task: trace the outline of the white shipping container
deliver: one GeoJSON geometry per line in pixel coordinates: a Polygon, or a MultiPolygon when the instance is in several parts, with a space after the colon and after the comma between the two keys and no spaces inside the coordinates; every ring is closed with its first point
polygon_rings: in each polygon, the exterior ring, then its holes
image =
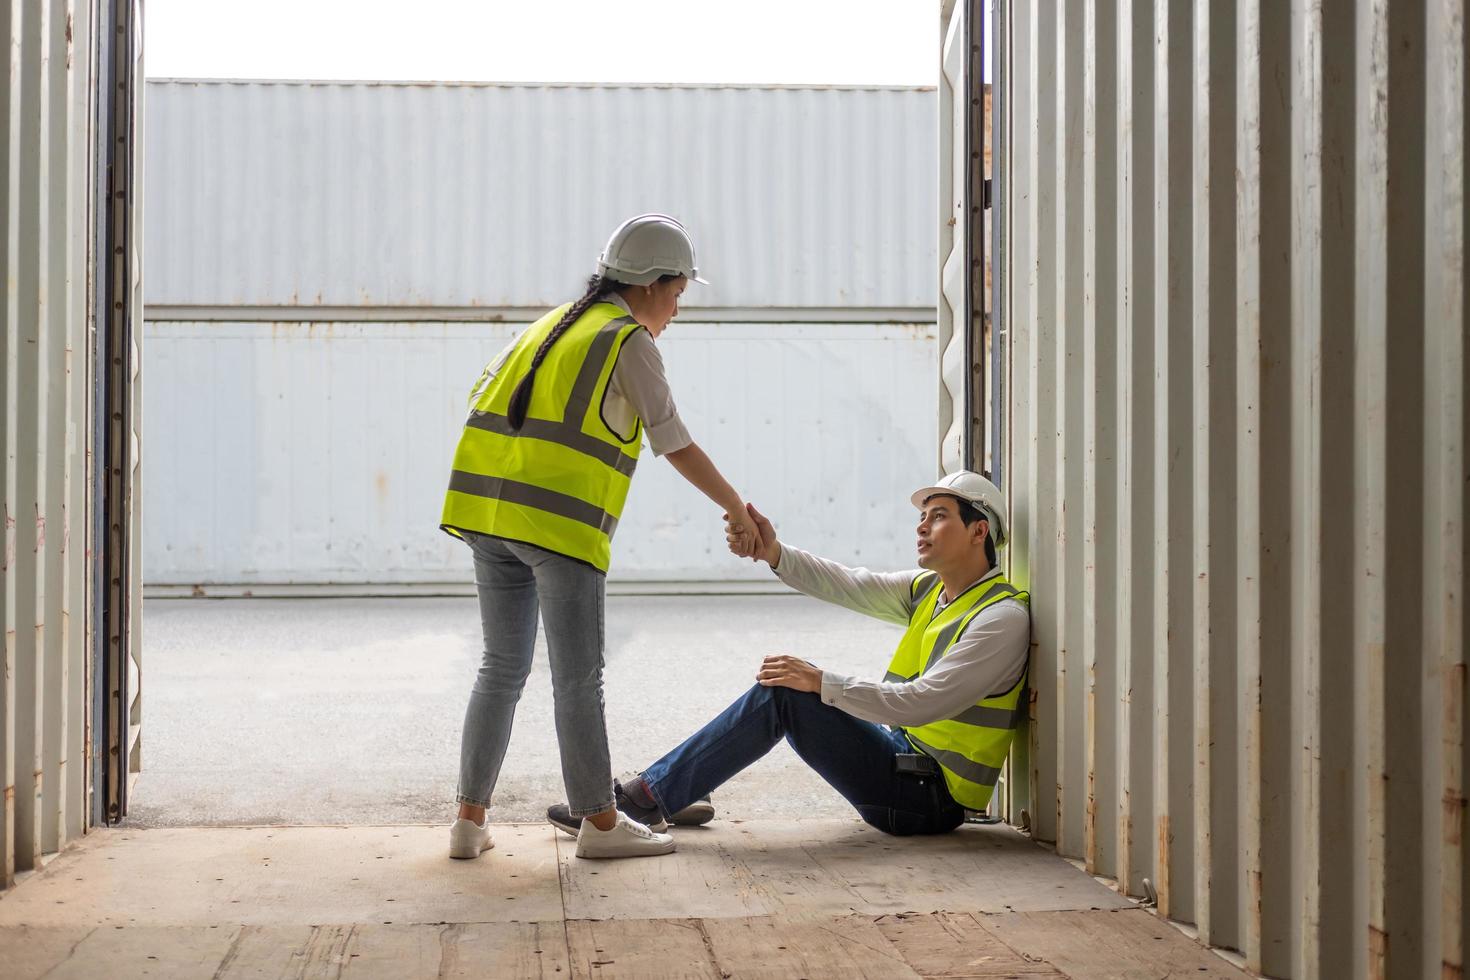
{"type": "MultiPolygon", "coordinates": [[[[145,468],[144,569],[149,585],[319,585],[470,584],[467,550],[436,527],[469,390],[483,365],[525,324],[420,322],[329,323],[155,322],[147,326],[145,410],[151,430],[145,468]]],[[[850,563],[908,568],[913,562],[909,492],[932,477],[937,448],[932,389],[937,340],[934,324],[676,324],[659,341],[680,413],[694,436],[738,489],[773,519],[787,541],[850,563]]],[[[728,555],[718,509],[645,448],[613,549],[613,581],[772,581],[766,569],[728,555]]]]}
{"type": "Polygon", "coordinates": [[[936,243],[932,223],[937,178],[934,89],[670,86],[592,86],[435,83],[154,81],[149,83],[147,296],[151,319],[256,319],[230,310],[263,307],[268,319],[375,319],[349,310],[416,310],[413,319],[503,316],[530,319],[560,302],[590,273],[597,251],[620,220],[644,210],[677,215],[693,231],[707,285],[690,293],[690,309],[751,310],[761,321],[826,318],[897,322],[933,318],[936,243]]]}

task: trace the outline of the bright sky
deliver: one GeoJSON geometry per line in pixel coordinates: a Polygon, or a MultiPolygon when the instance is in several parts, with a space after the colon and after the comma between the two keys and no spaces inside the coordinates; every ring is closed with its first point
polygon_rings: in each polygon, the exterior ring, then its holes
{"type": "Polygon", "coordinates": [[[145,63],[149,77],[178,77],[520,81],[934,85],[938,79],[939,0],[471,0],[150,0],[145,5],[145,63]]]}

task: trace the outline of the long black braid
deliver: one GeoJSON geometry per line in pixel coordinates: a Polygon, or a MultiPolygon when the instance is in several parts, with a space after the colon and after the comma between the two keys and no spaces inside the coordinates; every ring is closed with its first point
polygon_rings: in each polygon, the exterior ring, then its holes
{"type": "Polygon", "coordinates": [[[593,275],[589,280],[585,291],[581,298],[574,302],[545,338],[535,353],[529,370],[512,395],[507,414],[510,427],[518,432],[522,427],[527,415],[537,370],[548,354],[552,346],[566,330],[578,320],[591,305],[614,292],[621,284],[610,278],[600,275],[593,275]]]}

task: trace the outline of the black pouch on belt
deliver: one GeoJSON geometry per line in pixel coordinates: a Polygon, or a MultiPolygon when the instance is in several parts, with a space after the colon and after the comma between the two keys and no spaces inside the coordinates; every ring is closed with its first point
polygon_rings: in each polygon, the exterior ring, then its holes
{"type": "Polygon", "coordinates": [[[901,774],[918,775],[937,775],[939,771],[938,765],[930,756],[920,753],[898,753],[894,755],[895,765],[895,771],[901,774]]]}

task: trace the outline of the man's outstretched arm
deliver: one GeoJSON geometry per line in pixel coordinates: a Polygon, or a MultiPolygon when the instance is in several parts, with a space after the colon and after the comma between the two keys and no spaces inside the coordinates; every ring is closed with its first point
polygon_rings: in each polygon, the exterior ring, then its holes
{"type": "MultiPolygon", "coordinates": [[[[783,582],[802,593],[898,625],[908,624],[912,599],[910,588],[919,570],[879,573],[863,568],[852,568],[784,544],[778,538],[771,522],[752,505],[748,505],[747,527],[753,522],[761,540],[753,559],[766,562],[783,582]]],[[[735,543],[727,524],[727,537],[734,551],[735,543]]]]}

